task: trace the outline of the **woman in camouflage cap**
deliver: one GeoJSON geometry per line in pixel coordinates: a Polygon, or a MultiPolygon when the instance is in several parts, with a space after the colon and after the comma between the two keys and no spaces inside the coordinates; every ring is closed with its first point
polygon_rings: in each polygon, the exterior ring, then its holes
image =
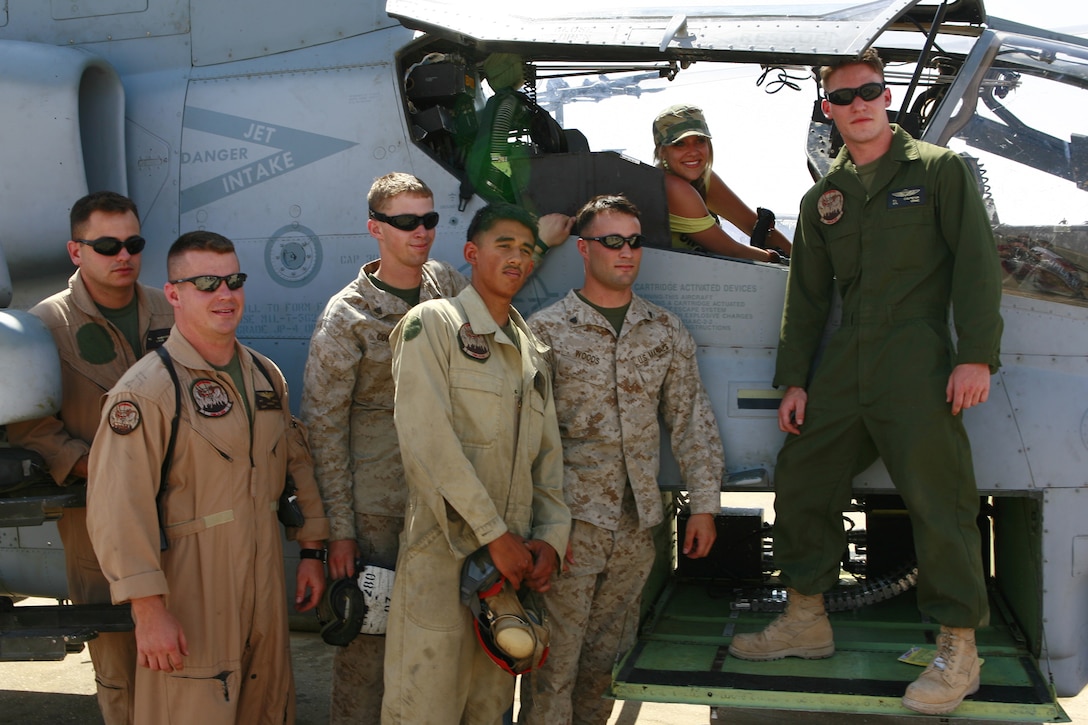
{"type": "Polygon", "coordinates": [[[782,255],[789,255],[790,243],[778,230],[768,229],[762,244],[766,249],[736,241],[721,228],[718,217],[723,217],[741,230],[756,230],[758,217],[712,170],[713,150],[710,133],[701,108],[683,104],[671,106],[660,113],[653,122],[656,162],[666,173],[665,179],[673,247],[699,250],[727,256],[769,262],[779,262],[782,255]]]}

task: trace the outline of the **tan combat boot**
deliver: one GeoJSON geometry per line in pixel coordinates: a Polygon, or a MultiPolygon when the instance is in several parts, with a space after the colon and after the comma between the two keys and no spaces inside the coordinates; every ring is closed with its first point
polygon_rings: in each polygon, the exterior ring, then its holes
{"type": "Polygon", "coordinates": [[[938,638],[938,651],[933,661],[914,682],[909,685],[902,699],[903,705],[909,709],[924,714],[946,714],[958,707],[965,696],[976,693],[979,688],[980,665],[978,661],[974,630],[970,628],[955,628],[942,625],[938,638]]]}
{"type": "Polygon", "coordinates": [[[761,632],[734,635],[728,652],[735,657],[746,660],[765,661],[791,657],[810,659],[820,659],[830,657],[835,650],[831,626],[824,607],[823,594],[803,595],[792,589],[787,589],[787,602],[785,611],[761,632]]]}

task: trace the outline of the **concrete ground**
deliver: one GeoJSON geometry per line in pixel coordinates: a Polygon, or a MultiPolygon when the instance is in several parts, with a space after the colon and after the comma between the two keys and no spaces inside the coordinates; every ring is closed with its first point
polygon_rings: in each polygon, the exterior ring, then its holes
{"type": "MultiPolygon", "coordinates": [[[[0,722],[22,725],[31,725],[36,723],[92,725],[102,722],[96,706],[93,672],[88,654],[85,649],[58,662],[22,662],[0,663],[0,722]]],[[[328,721],[328,697],[333,651],[315,633],[293,633],[291,646],[299,696],[298,725],[325,725],[328,721]]],[[[706,706],[650,704],[616,703],[609,725],[709,725],[709,711],[706,706]]],[[[1088,723],[1088,689],[1078,697],[1061,699],[1061,704],[1074,723],[1088,723]]],[[[803,717],[797,716],[790,721],[802,722],[803,717]]],[[[741,723],[739,719],[729,718],[731,723],[741,723]]]]}
{"type": "MultiPolygon", "coordinates": [[[[0,722],[23,725],[46,723],[53,725],[92,725],[102,722],[96,704],[93,671],[88,653],[86,649],[57,662],[0,662],[0,722]]],[[[298,725],[327,725],[333,648],[326,645],[316,633],[293,633],[291,644],[298,696],[298,725]]],[[[681,723],[708,723],[708,708],[695,706],[647,704],[639,712],[634,702],[626,706],[618,702],[609,725],[677,725],[681,723]]]]}

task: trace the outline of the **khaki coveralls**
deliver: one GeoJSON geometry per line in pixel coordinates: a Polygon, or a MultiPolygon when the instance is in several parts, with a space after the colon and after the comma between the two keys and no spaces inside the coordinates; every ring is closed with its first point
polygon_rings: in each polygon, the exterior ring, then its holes
{"type": "Polygon", "coordinates": [[[465,557],[507,532],[548,542],[560,555],[565,551],[571,520],[562,492],[562,452],[550,380],[543,358],[543,349],[513,307],[509,321],[517,330],[515,343],[497,326],[476,290],[470,286],[454,299],[429,301],[413,308],[395,328],[393,338],[393,373],[396,384],[395,417],[409,493],[406,527],[402,535],[388,629],[382,723],[386,725],[497,725],[513,700],[514,678],[490,660],[475,638],[470,610],[459,601],[460,571],[465,557]]]}
{"type": "Polygon", "coordinates": [[[969,444],[960,416],[952,417],[944,389],[955,364],[984,362],[995,373],[999,365],[1001,273],[991,229],[975,180],[963,161],[950,150],[917,141],[895,126],[891,149],[882,157],[868,193],[844,147],[828,174],[805,195],[791,265],[774,384],[807,387],[808,405],[800,435],[789,435],[778,457],[776,476],[775,560],[788,584],[803,594],[824,592],[836,582],[845,541],[841,515],[850,502],[852,478],[881,456],[910,513],[919,568],[918,603],[921,610],[945,626],[976,628],[989,619],[976,518],[979,504],[969,444]],[[833,284],[841,294],[843,317],[808,382],[831,303],[833,284]],[[951,303],[958,341],[953,345],[948,320],[951,303]]]}
{"type": "Polygon", "coordinates": [[[146,356],[126,374],[108,395],[92,452],[88,497],[88,529],[116,602],[163,594],[168,611],[179,620],[190,649],[182,671],[169,673],[138,668],[135,704],[137,723],[266,724],[294,723],[295,697],[290,663],[282,544],[276,509],[289,470],[306,520],[303,529],[288,533],[302,540],[326,540],[328,532],[302,428],[291,425],[285,380],[273,362],[260,358],[274,380],[270,383],[253,362],[255,352],[236,345],[247,390],[237,391],[230,376],[209,366],[175,327],[166,343],[181,383],[181,418],[161,514],[170,548],[161,552],[156,498],[175,405],[175,389],[159,356],[146,356]],[[248,397],[252,426],[241,395],[248,397]]]}
{"type": "MultiPolygon", "coordinates": [[[[389,338],[393,328],[410,308],[404,300],[374,285],[368,275],[377,272],[380,259],[362,266],[357,278],[330,299],[312,335],[305,371],[301,413],[308,429],[317,480],[330,524],[330,540],[355,539],[365,563],[393,569],[408,496],[393,417],[394,389],[389,338]]],[[[376,635],[360,635],[346,647],[337,648],[334,655],[330,725],[379,721],[384,688],[383,669],[385,637],[376,635]]],[[[432,259],[423,265],[420,301],[453,296],[467,286],[468,280],[447,264],[432,259]]]]}
{"type": "Polygon", "coordinates": [[[631,300],[619,336],[604,316],[571,291],[565,298],[533,315],[528,321],[541,340],[553,349],[549,356],[554,375],[556,406],[564,452],[564,493],[574,521],[570,544],[574,562],[543,596],[552,624],[550,657],[543,667],[523,680],[521,723],[607,723],[614,701],[603,699],[617,658],[634,643],[641,592],[654,561],[651,527],[663,522],[662,496],[658,484],[661,445],[659,415],[670,433],[672,449],[690,493],[691,513],[718,514],[724,462],[720,433],[696,364],[694,340],[676,315],[636,295],[631,300]]]}
{"type": "MultiPolygon", "coordinates": [[[[100,420],[102,397],[120,378],[125,371],[147,352],[162,345],[173,322],[173,310],[161,290],[137,284],[135,288],[142,348],[134,352],[120,331],[100,313],[77,270],[70,278],[68,289],[47,298],[29,311],[43,321],[51,333],[61,358],[62,397],[59,415],[7,425],[8,439],[13,445],[30,449],[42,455],[57,485],[68,485],[71,469],[82,456],[87,454],[100,420]]],[[[132,632],[102,633],[88,643],[95,674],[98,702],[106,725],[132,724],[132,706],[136,661],[135,641],[132,632]]],[[[110,591],[88,538],[85,508],[68,508],[57,523],[64,549],[69,597],[75,604],[110,603],[110,591]]]]}

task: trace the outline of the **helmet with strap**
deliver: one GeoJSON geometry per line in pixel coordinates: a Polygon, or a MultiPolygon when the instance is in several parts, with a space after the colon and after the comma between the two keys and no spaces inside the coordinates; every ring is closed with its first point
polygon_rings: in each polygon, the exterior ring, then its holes
{"type": "Polygon", "coordinates": [[[495,663],[511,674],[521,674],[540,667],[547,657],[550,637],[546,611],[540,597],[530,590],[519,595],[495,566],[486,547],[482,547],[466,559],[462,567],[461,588],[461,601],[472,610],[474,628],[481,646],[495,663]]]}
{"type": "Polygon", "coordinates": [[[327,643],[337,646],[347,646],[358,634],[385,635],[395,574],[393,570],[373,565],[364,566],[362,560],[356,560],[357,577],[343,578],[329,582],[317,611],[322,637],[327,643]]]}

